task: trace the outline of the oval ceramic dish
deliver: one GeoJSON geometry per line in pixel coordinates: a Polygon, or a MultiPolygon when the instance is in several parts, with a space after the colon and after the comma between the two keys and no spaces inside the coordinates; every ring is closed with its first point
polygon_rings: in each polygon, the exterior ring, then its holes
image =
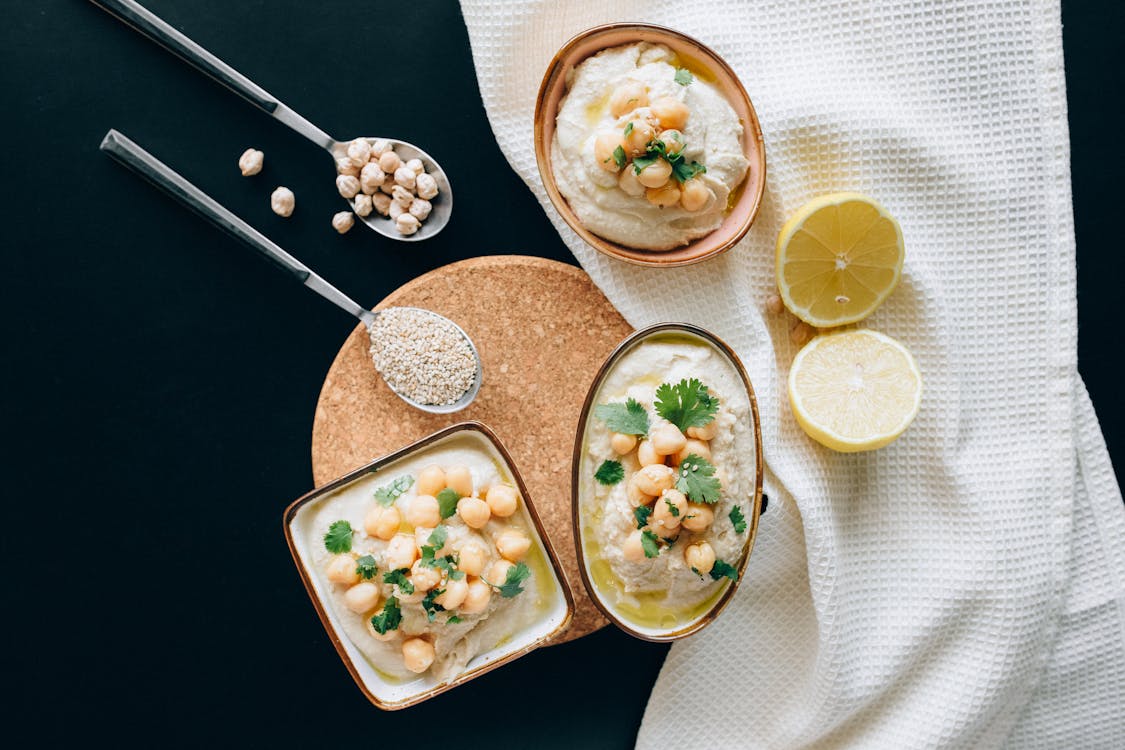
{"type": "Polygon", "coordinates": [[[720,254],[737,244],[746,234],[758,213],[764,188],[766,164],[763,137],[757,115],[745,89],[733,71],[719,55],[698,40],[674,30],[654,25],[635,23],[617,23],[590,28],[570,39],[555,55],[545,73],[537,97],[534,114],[534,144],[538,168],[548,196],[567,224],[589,244],[602,253],[637,265],[671,267],[692,264],[720,254]],[[567,90],[567,77],[580,62],[604,49],[639,42],[659,43],[671,48],[689,70],[715,83],[737,115],[743,127],[742,146],[750,165],[736,202],[716,230],[683,246],[669,250],[656,251],[633,248],[604,239],[586,229],[560,192],[555,179],[551,154],[559,105],[567,90]]]}
{"type": "MultiPolygon", "coordinates": [[[[574,606],[571,592],[521,477],[504,446],[486,425],[475,422],[465,422],[443,429],[337,479],[293,502],[285,511],[283,521],[285,537],[305,587],[332,642],[358,687],[372,703],[383,710],[396,710],[419,703],[533,651],[564,632],[571,621],[574,606]],[[536,589],[540,595],[534,610],[534,620],[514,633],[500,638],[492,647],[472,657],[464,669],[441,682],[427,672],[412,678],[398,679],[377,669],[347,632],[342,616],[354,616],[348,611],[340,611],[332,602],[330,585],[313,563],[313,550],[322,540],[312,527],[318,509],[335,498],[354,497],[358,491],[365,496],[394,477],[395,466],[441,453],[443,449],[481,451],[492,463],[503,481],[515,484],[523,501],[516,513],[531,536],[532,548],[527,558],[533,576],[540,575],[536,589]]],[[[495,611],[486,622],[504,613],[495,611]]]]}
{"type": "MultiPolygon", "coordinates": [[[[739,358],[722,340],[705,330],[689,324],[663,323],[638,331],[624,340],[603,364],[590,388],[580,417],[574,449],[572,484],[572,513],[579,571],[594,603],[607,618],[630,635],[649,641],[664,642],[676,640],[698,632],[712,622],[730,601],[739,583],[725,578],[709,597],[688,607],[665,608],[652,593],[637,595],[626,591],[593,537],[594,517],[600,506],[586,501],[597,496],[593,478],[602,456],[592,457],[589,449],[592,425],[598,423],[592,412],[597,404],[627,395],[616,381],[613,393],[603,393],[607,384],[612,381],[616,366],[639,347],[651,342],[706,347],[727,362],[735,374],[730,380],[744,388],[748,407],[743,415],[734,417],[728,425],[732,435],[741,431],[755,455],[746,462],[753,467],[754,476],[743,485],[742,497],[722,497],[749,509],[745,517],[746,527],[738,561],[733,565],[741,581],[753,547],[761,511],[763,466],[759,414],[753,387],[739,358]]],[[[655,388],[668,373],[648,373],[632,383],[655,388]]],[[[677,547],[675,541],[662,549],[660,554],[682,554],[683,542],[677,547]]],[[[716,518],[709,530],[713,536],[719,524],[730,523],[733,533],[733,520],[716,518]]],[[[719,465],[719,474],[724,474],[724,465],[719,465]]],[[[671,574],[685,574],[686,569],[671,574]]]]}

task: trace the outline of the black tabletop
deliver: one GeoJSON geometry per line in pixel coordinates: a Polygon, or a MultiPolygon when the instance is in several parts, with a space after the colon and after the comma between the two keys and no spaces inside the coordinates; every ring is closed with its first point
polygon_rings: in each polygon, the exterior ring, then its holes
{"type": "MultiPolygon", "coordinates": [[[[456,188],[456,212],[444,233],[420,245],[396,244],[360,227],[341,238],[328,223],[339,207],[330,159],[311,144],[92,6],[78,0],[9,3],[0,34],[0,80],[6,104],[0,160],[6,277],[3,292],[6,464],[8,618],[16,624],[4,658],[9,709],[43,741],[110,739],[126,745],[397,746],[455,742],[457,747],[623,747],[631,745],[667,648],[634,640],[610,628],[574,643],[547,648],[418,707],[393,715],[372,709],[348,677],[302,589],[281,534],[281,510],[311,486],[310,433],[320,382],[355,320],[296,285],[98,152],[97,145],[109,127],[123,131],[363,303],[373,304],[402,283],[437,266],[478,255],[520,253],[574,262],[535,201],[496,147],[479,97],[466,32],[456,3],[149,0],[148,7],[336,137],[391,134],[419,144],[442,162],[456,188]],[[278,184],[294,189],[298,208],[290,220],[270,213],[268,194],[278,184]],[[251,180],[239,176],[235,161],[248,145],[266,152],[265,171],[251,180]]],[[[1088,0],[1063,7],[1079,265],[1080,363],[1113,452],[1125,450],[1125,403],[1116,395],[1119,374],[1112,346],[1122,320],[1118,282],[1125,270],[1116,221],[1123,163],[1117,131],[1123,70],[1112,42],[1125,19],[1120,3],[1088,0]]]]}

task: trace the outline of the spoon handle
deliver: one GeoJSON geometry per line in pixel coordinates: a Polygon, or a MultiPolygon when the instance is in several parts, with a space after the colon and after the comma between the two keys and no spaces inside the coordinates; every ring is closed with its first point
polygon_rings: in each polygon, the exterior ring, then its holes
{"type": "Polygon", "coordinates": [[[197,187],[118,131],[111,129],[101,143],[100,149],[162,190],[213,225],[246,244],[273,265],[342,309],[366,323],[373,321],[375,314],[361,306],[197,187]]]}
{"type": "Polygon", "coordinates": [[[244,98],[248,101],[323,148],[330,149],[334,143],[331,137],[278,100],[272,95],[134,0],[92,0],[93,3],[244,98]]]}

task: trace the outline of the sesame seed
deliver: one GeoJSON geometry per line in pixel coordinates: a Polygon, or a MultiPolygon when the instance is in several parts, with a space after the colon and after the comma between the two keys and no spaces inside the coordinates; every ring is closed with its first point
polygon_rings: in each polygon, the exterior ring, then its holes
{"type": "Polygon", "coordinates": [[[476,361],[468,341],[451,322],[429,312],[406,308],[388,308],[380,313],[369,329],[371,341],[370,354],[376,368],[392,389],[413,401],[428,405],[446,405],[455,403],[473,386],[476,376],[476,361]]]}

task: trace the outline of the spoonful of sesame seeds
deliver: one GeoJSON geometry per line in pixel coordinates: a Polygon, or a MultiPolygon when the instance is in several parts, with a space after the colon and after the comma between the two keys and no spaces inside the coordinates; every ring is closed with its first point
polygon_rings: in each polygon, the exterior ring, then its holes
{"type": "Polygon", "coordinates": [[[448,178],[438,163],[420,148],[402,140],[363,137],[342,141],[334,139],[256,84],[134,0],[91,0],[98,6],[236,93],[265,112],[329,152],[337,165],[336,189],[366,225],[384,236],[400,241],[417,241],[434,236],[448,224],[452,208],[452,192],[448,178]]]}
{"type": "Polygon", "coordinates": [[[364,308],[190,182],[118,131],[110,130],[103,139],[100,149],[156,186],[209,222],[247,245],[288,275],[363,322],[371,339],[370,352],[375,367],[392,391],[410,405],[429,413],[451,413],[463,409],[475,399],[481,385],[482,369],[479,354],[466,332],[446,317],[421,308],[395,307],[376,312],[364,308]]]}

